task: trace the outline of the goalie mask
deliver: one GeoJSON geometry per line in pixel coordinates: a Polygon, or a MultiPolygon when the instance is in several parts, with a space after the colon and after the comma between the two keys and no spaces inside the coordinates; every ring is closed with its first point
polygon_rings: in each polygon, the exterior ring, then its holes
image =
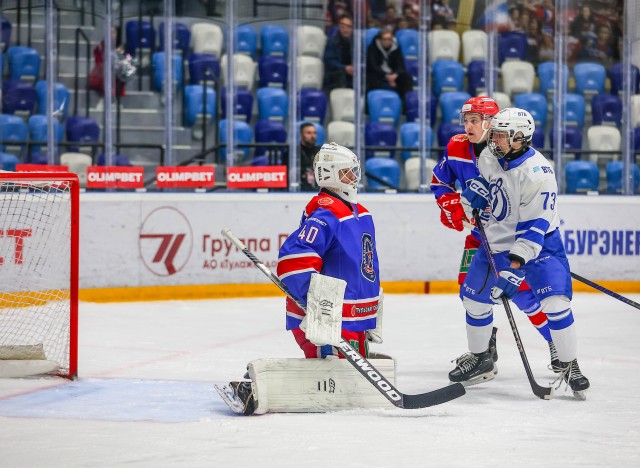
{"type": "Polygon", "coordinates": [[[322,146],[316,155],[313,162],[315,177],[317,183],[319,187],[327,188],[346,200],[352,203],[356,203],[356,199],[358,184],[361,178],[360,165],[358,158],[352,151],[345,147],[332,142],[322,146]]]}
{"type": "Polygon", "coordinates": [[[534,120],[530,113],[524,109],[514,108],[508,108],[498,112],[491,121],[489,128],[489,136],[487,145],[492,154],[499,158],[513,159],[519,156],[525,152],[531,144],[535,126],[534,120]]]}

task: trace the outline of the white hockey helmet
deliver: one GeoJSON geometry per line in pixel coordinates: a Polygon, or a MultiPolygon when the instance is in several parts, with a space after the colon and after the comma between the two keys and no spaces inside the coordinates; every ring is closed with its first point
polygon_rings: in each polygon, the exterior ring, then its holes
{"type": "Polygon", "coordinates": [[[352,151],[345,147],[332,142],[323,145],[315,156],[313,164],[316,182],[319,187],[327,188],[346,200],[353,203],[356,202],[358,184],[361,178],[360,163],[357,157],[352,151]]]}
{"type": "Polygon", "coordinates": [[[531,114],[526,110],[512,107],[503,109],[494,116],[490,123],[489,130],[489,135],[487,145],[494,156],[499,157],[504,157],[513,151],[513,143],[518,142],[522,143],[522,147],[514,150],[519,153],[523,152],[527,147],[531,145],[533,134],[535,130],[535,123],[531,114]],[[511,149],[505,153],[496,143],[493,138],[495,134],[500,132],[505,133],[508,137],[508,142],[511,149]]]}

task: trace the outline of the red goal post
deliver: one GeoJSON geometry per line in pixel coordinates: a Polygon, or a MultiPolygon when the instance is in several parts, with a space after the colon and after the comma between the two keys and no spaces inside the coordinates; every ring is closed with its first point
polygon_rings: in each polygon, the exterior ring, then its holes
{"type": "Polygon", "coordinates": [[[78,345],[79,180],[75,174],[63,172],[8,172],[0,171],[0,377],[16,377],[43,374],[56,375],[72,379],[77,376],[78,345]]]}

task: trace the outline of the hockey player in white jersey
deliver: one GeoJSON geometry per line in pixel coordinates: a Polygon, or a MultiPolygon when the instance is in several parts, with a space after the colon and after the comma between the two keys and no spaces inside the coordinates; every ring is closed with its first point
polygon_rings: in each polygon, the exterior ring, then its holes
{"type": "Polygon", "coordinates": [[[513,298],[525,277],[547,314],[550,331],[562,364],[561,377],[566,381],[578,398],[583,398],[590,381],[579,370],[577,358],[577,341],[571,304],[572,288],[569,265],[558,228],[560,223],[557,207],[557,184],[553,168],[542,154],[530,146],[535,126],[533,118],[525,109],[508,108],[499,112],[491,121],[487,147],[483,150],[479,159],[480,176],[468,182],[467,188],[462,192],[461,201],[470,220],[474,209],[478,209],[482,214],[487,238],[500,274],[497,281],[490,272],[486,250],[481,246],[473,259],[460,293],[466,311],[467,333],[469,352],[459,358],[449,376],[451,381],[469,384],[478,383],[492,376],[493,364],[489,347],[493,318],[492,308],[494,303],[500,303],[502,297],[513,298]]]}

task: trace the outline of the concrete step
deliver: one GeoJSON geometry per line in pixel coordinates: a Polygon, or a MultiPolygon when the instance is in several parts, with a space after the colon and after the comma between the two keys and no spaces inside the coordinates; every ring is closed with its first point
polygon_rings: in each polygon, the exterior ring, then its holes
{"type": "MultiPolygon", "coordinates": [[[[148,127],[163,127],[165,124],[163,109],[148,109],[126,108],[121,108],[120,113],[120,121],[122,126],[127,128],[148,127]]],[[[174,107],[173,125],[182,126],[182,115],[180,107],[174,107]]],[[[103,110],[92,108],[89,115],[97,121],[103,120],[103,110]]],[[[113,111],[114,121],[116,117],[115,107],[113,111]]]]}
{"type": "MultiPolygon", "coordinates": [[[[63,23],[64,19],[62,17],[59,30],[54,23],[55,34],[59,34],[60,40],[67,40],[75,42],[77,28],[81,28],[84,33],[92,44],[92,48],[103,39],[99,36],[102,30],[91,26],[85,26],[67,23],[63,23]]],[[[40,41],[45,41],[46,28],[44,23],[38,23],[37,20],[31,23],[31,35],[32,43],[37,40],[40,41]]],[[[23,23],[20,29],[21,45],[28,45],[29,32],[29,28],[26,22],[26,17],[23,15],[23,23]]],[[[16,44],[17,40],[18,30],[17,25],[13,23],[11,44],[16,44]]],[[[81,50],[86,46],[86,42],[80,34],[80,42],[81,50]]]]}
{"type": "MultiPolygon", "coordinates": [[[[165,141],[165,132],[164,127],[138,127],[134,129],[122,127],[121,130],[121,142],[124,143],[158,144],[163,145],[165,141]]],[[[192,145],[192,137],[190,129],[183,127],[174,127],[174,136],[173,134],[174,145],[192,145]]]]}

